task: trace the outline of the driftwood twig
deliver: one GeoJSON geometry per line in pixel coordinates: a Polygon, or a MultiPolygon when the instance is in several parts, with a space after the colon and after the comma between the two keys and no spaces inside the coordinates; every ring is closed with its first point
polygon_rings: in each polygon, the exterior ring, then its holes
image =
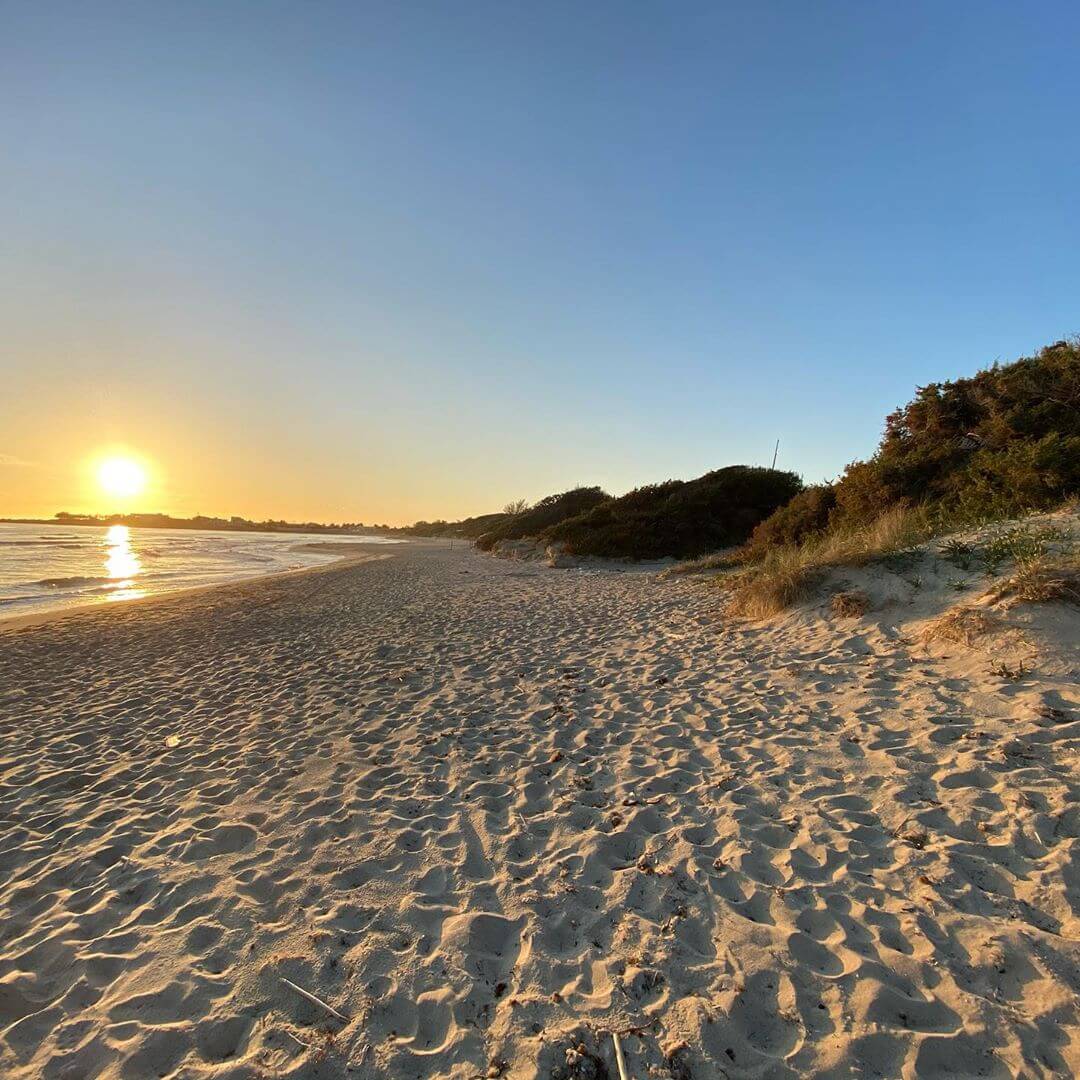
{"type": "Polygon", "coordinates": [[[326,1002],[296,984],[283,976],[279,976],[282,982],[288,986],[305,999],[311,1003],[319,1006],[338,1019],[348,1024],[348,1018],[326,1002]]]}
{"type": "Polygon", "coordinates": [[[294,1041],[294,1042],[305,1050],[309,1051],[312,1049],[310,1045],[299,1038],[291,1032],[285,1029],[284,1034],[294,1041]]]}
{"type": "Polygon", "coordinates": [[[619,1072],[620,1080],[629,1080],[620,1039],[619,1034],[613,1031],[612,1036],[615,1049],[617,1067],[619,1072]]]}

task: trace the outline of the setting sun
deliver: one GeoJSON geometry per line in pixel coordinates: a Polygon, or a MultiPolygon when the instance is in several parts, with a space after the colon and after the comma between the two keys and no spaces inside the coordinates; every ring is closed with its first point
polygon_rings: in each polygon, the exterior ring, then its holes
{"type": "Polygon", "coordinates": [[[144,467],[131,458],[121,457],[114,457],[105,460],[98,467],[97,478],[100,488],[109,495],[116,497],[131,497],[139,494],[146,488],[147,476],[144,467]]]}

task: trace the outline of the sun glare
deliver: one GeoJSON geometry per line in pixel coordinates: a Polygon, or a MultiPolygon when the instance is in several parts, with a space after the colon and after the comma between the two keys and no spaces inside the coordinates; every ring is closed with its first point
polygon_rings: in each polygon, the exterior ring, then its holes
{"type": "Polygon", "coordinates": [[[135,460],[123,457],[113,457],[105,460],[98,466],[97,477],[100,488],[108,495],[121,498],[132,497],[139,494],[145,489],[147,480],[146,470],[135,460]]]}

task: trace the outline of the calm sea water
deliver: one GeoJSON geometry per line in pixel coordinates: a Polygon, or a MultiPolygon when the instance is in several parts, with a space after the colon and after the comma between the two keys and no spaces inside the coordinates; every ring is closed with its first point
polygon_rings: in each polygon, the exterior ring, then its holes
{"type": "Polygon", "coordinates": [[[129,528],[125,526],[87,527],[0,524],[0,618],[37,611],[142,597],[192,587],[244,579],[334,561],[336,554],[304,550],[307,544],[396,543],[381,537],[354,536],[342,537],[325,534],[273,534],[129,528]]]}

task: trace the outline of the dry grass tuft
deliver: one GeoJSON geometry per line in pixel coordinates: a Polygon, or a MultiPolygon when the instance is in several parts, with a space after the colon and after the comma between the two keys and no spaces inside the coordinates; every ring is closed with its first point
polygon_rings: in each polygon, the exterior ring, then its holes
{"type": "Polygon", "coordinates": [[[737,566],[740,560],[733,553],[739,549],[731,548],[680,562],[668,568],[661,573],[663,577],[686,575],[718,570],[730,570],[737,566]]]}
{"type": "Polygon", "coordinates": [[[1010,604],[1059,602],[1080,606],[1080,556],[1073,555],[1059,558],[1044,557],[1020,565],[1011,576],[998,584],[990,594],[994,600],[1007,600],[1010,604]]]}
{"type": "Polygon", "coordinates": [[[760,562],[748,568],[733,581],[730,608],[732,613],[756,619],[771,617],[807,597],[824,572],[831,567],[864,565],[882,556],[909,548],[927,538],[930,531],[923,514],[903,507],[897,507],[888,511],[870,526],[863,529],[835,531],[797,545],[787,545],[770,550],[760,562]]]}
{"type": "Polygon", "coordinates": [[[809,596],[821,573],[800,561],[797,548],[783,548],[770,553],[762,565],[746,570],[733,580],[729,609],[734,614],[756,619],[772,617],[809,596]]]}
{"type": "Polygon", "coordinates": [[[865,614],[869,606],[869,599],[865,593],[857,590],[837,591],[832,597],[830,603],[832,614],[839,618],[858,618],[865,614]]]}
{"type": "Polygon", "coordinates": [[[969,607],[958,607],[944,613],[927,626],[922,633],[922,639],[924,643],[940,640],[963,644],[970,647],[977,638],[994,631],[1002,626],[1001,620],[986,611],[969,607]]]}

